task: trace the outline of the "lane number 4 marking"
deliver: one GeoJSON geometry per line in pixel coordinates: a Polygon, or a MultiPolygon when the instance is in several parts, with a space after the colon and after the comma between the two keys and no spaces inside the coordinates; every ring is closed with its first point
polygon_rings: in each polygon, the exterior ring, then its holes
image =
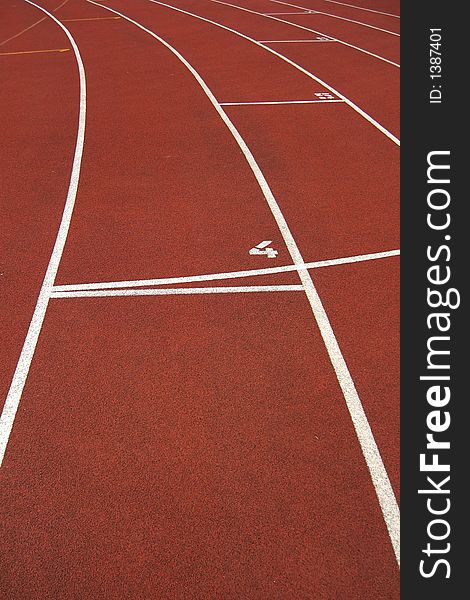
{"type": "Polygon", "coordinates": [[[268,246],[273,242],[270,240],[260,242],[257,246],[250,249],[249,252],[250,255],[262,255],[268,258],[274,258],[278,255],[278,251],[268,246]]]}

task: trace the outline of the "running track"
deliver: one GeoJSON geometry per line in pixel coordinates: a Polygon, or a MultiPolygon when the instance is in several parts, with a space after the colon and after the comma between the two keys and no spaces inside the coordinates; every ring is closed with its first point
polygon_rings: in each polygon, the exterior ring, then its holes
{"type": "Polygon", "coordinates": [[[0,277],[2,332],[0,389],[4,404],[0,425],[0,597],[4,598],[391,599],[399,598],[399,476],[398,343],[399,217],[398,194],[399,138],[399,8],[397,0],[295,0],[289,4],[265,0],[133,0],[37,0],[3,0],[0,9],[2,172],[0,277]],[[250,249],[268,239],[277,256],[248,254],[250,249]]]}

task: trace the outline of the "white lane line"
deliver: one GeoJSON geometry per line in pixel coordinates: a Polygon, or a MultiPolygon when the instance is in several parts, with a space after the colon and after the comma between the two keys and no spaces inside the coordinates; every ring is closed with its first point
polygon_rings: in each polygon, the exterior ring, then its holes
{"type": "Polygon", "coordinates": [[[394,250],[325,260],[292,265],[228,272],[187,276],[153,279],[91,283],[71,284],[54,286],[53,291],[86,290],[92,289],[123,288],[177,284],[241,278],[297,271],[300,269],[314,269],[380,259],[395,257],[400,255],[400,250],[394,250]]]}
{"type": "Polygon", "coordinates": [[[339,38],[334,37],[308,27],[282,19],[276,17],[268,16],[262,13],[220,0],[210,0],[213,2],[235,8],[247,12],[268,18],[288,25],[300,29],[326,37],[328,37],[333,41],[356,50],[360,52],[397,67],[400,68],[400,65],[386,58],[345,41],[339,38]]]}
{"type": "Polygon", "coordinates": [[[324,87],[340,98],[354,110],[398,146],[400,145],[400,140],[362,109],[348,98],[334,88],[318,77],[290,59],[273,49],[240,32],[219,23],[196,14],[165,3],[155,0],[147,0],[153,3],[170,9],[203,21],[230,32],[253,43],[281,59],[324,87]]]}
{"type": "Polygon", "coordinates": [[[393,14],[380,11],[363,7],[363,6],[354,5],[341,2],[334,0],[324,0],[324,1],[353,8],[358,10],[370,12],[379,14],[391,17],[400,19],[400,16],[393,14]]]}
{"type": "MultiPolygon", "coordinates": [[[[93,0],[86,0],[120,16],[155,38],[167,48],[182,62],[197,81],[242,151],[256,179],[277,224],[294,264],[298,266],[297,271],[323,339],[352,420],[360,446],[369,470],[398,564],[399,564],[400,515],[398,505],[386,470],[359,396],[319,296],[311,278],[309,271],[302,267],[304,260],[278,204],[260,168],[246,143],[199,73],[194,68],[176,49],[158,35],[137,22],[117,11],[93,0]]],[[[157,4],[163,3],[152,1],[157,4]]]]}
{"type": "Polygon", "coordinates": [[[86,80],[84,67],[77,44],[69,31],[58,19],[45,9],[30,0],[24,0],[44,13],[54,21],[65,33],[70,42],[75,54],[79,75],[80,89],[79,93],[80,97],[77,137],[68,191],[59,229],[26,337],[0,418],[0,466],[1,466],[32,360],[45,315],[66,240],[75,202],[78,186],[84,142],[86,115],[86,80]]]}
{"type": "Polygon", "coordinates": [[[120,20],[120,17],[90,17],[88,18],[75,18],[63,19],[62,22],[73,22],[92,21],[115,20],[120,20]]]}
{"type": "MultiPolygon", "coordinates": [[[[321,11],[315,10],[314,13],[345,21],[357,24],[371,29],[376,30],[398,37],[400,37],[400,34],[386,29],[371,25],[367,23],[362,22],[337,15],[321,11]]],[[[305,7],[300,6],[289,3],[282,0],[270,0],[269,1],[284,5],[289,6],[303,10],[305,10],[305,7]]]]}
{"type": "Polygon", "coordinates": [[[187,295],[216,294],[243,293],[278,292],[305,291],[303,285],[295,284],[297,285],[274,285],[246,286],[183,288],[162,288],[140,289],[87,290],[79,291],[55,291],[51,294],[51,298],[70,298],[93,297],[143,296],[187,295]]]}
{"type": "Polygon", "coordinates": [[[263,44],[270,43],[319,43],[332,42],[336,42],[336,40],[332,39],[300,39],[296,40],[259,40],[259,42],[263,44]]]}
{"type": "Polygon", "coordinates": [[[302,104],[307,104],[330,103],[344,103],[344,100],[338,99],[327,99],[325,100],[306,100],[284,101],[271,101],[249,102],[228,102],[220,103],[221,106],[234,106],[257,105],[279,105],[302,104]]]}
{"type": "Polygon", "coordinates": [[[298,11],[294,12],[279,12],[265,13],[261,13],[266,16],[279,15],[297,15],[314,14],[314,12],[312,11],[303,11],[301,12],[298,11]]]}
{"type": "MultiPolygon", "coordinates": [[[[8,42],[20,36],[36,26],[42,22],[46,20],[47,17],[43,17],[29,26],[24,29],[16,34],[0,42],[0,46],[2,46],[8,42]]],[[[65,5],[69,0],[64,0],[63,2],[54,9],[53,8],[52,12],[55,12],[65,5]]]]}

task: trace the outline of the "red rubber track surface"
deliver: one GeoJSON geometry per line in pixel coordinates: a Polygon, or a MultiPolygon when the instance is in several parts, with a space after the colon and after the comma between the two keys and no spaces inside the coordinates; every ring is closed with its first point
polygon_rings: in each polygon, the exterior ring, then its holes
{"type": "MultiPolygon", "coordinates": [[[[361,22],[371,26],[376,27],[397,33],[400,31],[400,20],[383,14],[359,10],[345,4],[355,4],[347,1],[343,4],[330,3],[323,0],[287,0],[284,0],[290,4],[282,4],[265,0],[242,0],[243,4],[248,5],[253,5],[257,3],[265,8],[264,12],[302,12],[302,9],[318,11],[343,18],[361,22]],[[289,5],[294,5],[300,8],[295,8],[289,5]]],[[[375,2],[369,6],[363,5],[365,7],[376,11],[393,13],[398,3],[389,11],[380,7],[375,2]]],[[[342,21],[331,16],[321,15],[317,15],[318,18],[322,18],[324,22],[338,23],[342,21]]],[[[315,15],[310,15],[306,18],[310,19],[315,15]]],[[[364,25],[357,26],[364,28],[364,25]]]]}
{"type": "MultiPolygon", "coordinates": [[[[341,390],[304,292],[186,296],[51,299],[0,473],[0,598],[233,598],[398,599],[399,572],[372,482],[341,390]]],[[[82,0],[70,0],[55,13],[73,34],[85,64],[88,94],[85,145],[77,201],[56,284],[142,279],[234,271],[291,264],[292,260],[261,191],[242,153],[199,85],[180,61],[156,40],[123,19],[72,21],[113,15],[82,0]],[[248,249],[267,238],[279,252],[275,260],[249,256],[248,249]]],[[[306,262],[398,249],[398,149],[391,141],[344,103],[224,107],[253,153],[280,206],[306,262]]],[[[1,393],[6,395],[50,256],[66,196],[77,129],[78,77],[73,51],[59,53],[0,56],[3,147],[6,160],[2,169],[2,320],[3,328],[1,393]]],[[[313,269],[311,273],[360,396],[396,495],[399,491],[398,334],[398,257],[313,269]]],[[[304,100],[327,90],[269,52],[218,27],[146,1],[108,0],[104,3],[132,17],[173,45],[201,75],[219,102],[304,100]]],[[[398,68],[335,44],[284,45],[276,49],[334,86],[391,131],[398,132],[398,68]],[[357,76],[347,77],[349,63],[357,76]]],[[[173,4],[254,37],[299,35],[293,27],[206,1],[167,0],[173,4]]],[[[0,47],[0,52],[70,48],[70,42],[49,18],[0,47]]],[[[42,18],[44,14],[22,1],[5,1],[1,42],[42,18]]],[[[300,283],[295,272],[193,284],[199,286],[300,283]]],[[[312,0],[319,9],[375,24],[395,19],[312,0]]],[[[398,2],[360,3],[397,14],[398,2]]],[[[258,11],[260,5],[283,9],[274,3],[233,1],[258,11]]],[[[384,34],[364,28],[371,45],[384,34]]],[[[38,0],[41,6],[53,11],[61,1],[38,0]]]]}

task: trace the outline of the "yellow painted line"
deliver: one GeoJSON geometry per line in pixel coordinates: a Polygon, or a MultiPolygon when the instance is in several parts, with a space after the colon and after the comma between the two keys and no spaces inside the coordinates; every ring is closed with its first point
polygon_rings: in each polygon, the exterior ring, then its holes
{"type": "Polygon", "coordinates": [[[62,22],[68,22],[87,21],[110,20],[115,20],[120,19],[122,18],[118,16],[119,17],[104,17],[84,18],[83,18],[62,19],[62,22]]]}
{"type": "Polygon", "coordinates": [[[0,56],[19,55],[30,54],[41,53],[45,53],[60,52],[60,53],[69,51],[71,49],[67,48],[62,48],[64,49],[58,49],[36,50],[27,51],[11,52],[6,52],[0,53],[0,56]]]}

